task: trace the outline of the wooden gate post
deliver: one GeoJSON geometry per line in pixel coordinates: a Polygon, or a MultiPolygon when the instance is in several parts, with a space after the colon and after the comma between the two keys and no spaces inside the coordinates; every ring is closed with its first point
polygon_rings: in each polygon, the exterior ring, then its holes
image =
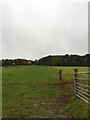
{"type": "Polygon", "coordinates": [[[74,81],[75,93],[74,91],[76,97],[76,94],[77,90],[76,90],[78,85],[77,82],[78,73],[78,69],[74,69],[74,81]]]}

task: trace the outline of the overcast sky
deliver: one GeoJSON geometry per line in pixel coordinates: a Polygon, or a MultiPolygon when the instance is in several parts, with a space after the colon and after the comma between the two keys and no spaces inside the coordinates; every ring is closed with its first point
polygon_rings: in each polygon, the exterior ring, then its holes
{"type": "Polygon", "coordinates": [[[60,0],[5,0],[2,4],[3,7],[2,10],[2,58],[22,58],[31,59],[33,60],[38,59],[44,56],[51,55],[72,54],[77,54],[82,55],[88,53],[88,2],[60,2],[60,0]]]}

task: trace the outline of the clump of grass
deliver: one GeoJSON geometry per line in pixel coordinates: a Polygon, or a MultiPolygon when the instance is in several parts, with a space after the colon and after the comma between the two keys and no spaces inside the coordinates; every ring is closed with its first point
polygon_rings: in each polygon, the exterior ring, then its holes
{"type": "Polygon", "coordinates": [[[70,101],[69,100],[69,104],[68,104],[66,109],[71,115],[72,116],[75,118],[87,118],[88,116],[88,104],[84,101],[80,99],[77,97],[72,97],[70,101]]]}

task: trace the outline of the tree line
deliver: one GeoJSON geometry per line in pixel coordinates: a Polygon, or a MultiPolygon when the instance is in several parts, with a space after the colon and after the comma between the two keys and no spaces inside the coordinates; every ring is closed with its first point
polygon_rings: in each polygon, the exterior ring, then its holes
{"type": "Polygon", "coordinates": [[[13,59],[15,60],[9,59],[4,59],[0,60],[0,66],[2,63],[2,66],[5,66],[14,65],[12,66],[17,65],[41,65],[56,66],[90,66],[90,54],[82,55],[84,56],[76,55],[71,55],[65,54],[67,55],[57,55],[51,56],[51,55],[38,59],[40,60],[31,61],[33,60],[19,59],[13,59]]]}
{"type": "Polygon", "coordinates": [[[63,55],[51,56],[44,57],[38,60],[36,60],[35,59],[34,64],[38,65],[42,65],[57,66],[90,66],[90,54],[82,55],[84,56],[76,55],[71,55],[65,54],[67,55],[63,55]]]}
{"type": "Polygon", "coordinates": [[[33,61],[32,60],[20,59],[13,59],[15,60],[9,59],[2,59],[2,66],[6,66],[13,65],[11,66],[20,65],[29,65],[33,64],[33,61]]]}

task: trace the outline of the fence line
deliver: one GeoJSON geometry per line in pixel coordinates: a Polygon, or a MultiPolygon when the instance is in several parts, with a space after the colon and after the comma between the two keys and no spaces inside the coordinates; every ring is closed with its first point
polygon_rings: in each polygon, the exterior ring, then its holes
{"type": "Polygon", "coordinates": [[[81,74],[88,74],[86,75],[90,74],[90,72],[78,72],[78,69],[74,69],[74,92],[75,96],[80,98],[81,99],[90,104],[90,88],[89,84],[87,85],[84,84],[86,83],[81,84],[80,82],[83,80],[86,80],[88,83],[90,79],[82,78],[78,78],[78,75],[81,74]]]}

